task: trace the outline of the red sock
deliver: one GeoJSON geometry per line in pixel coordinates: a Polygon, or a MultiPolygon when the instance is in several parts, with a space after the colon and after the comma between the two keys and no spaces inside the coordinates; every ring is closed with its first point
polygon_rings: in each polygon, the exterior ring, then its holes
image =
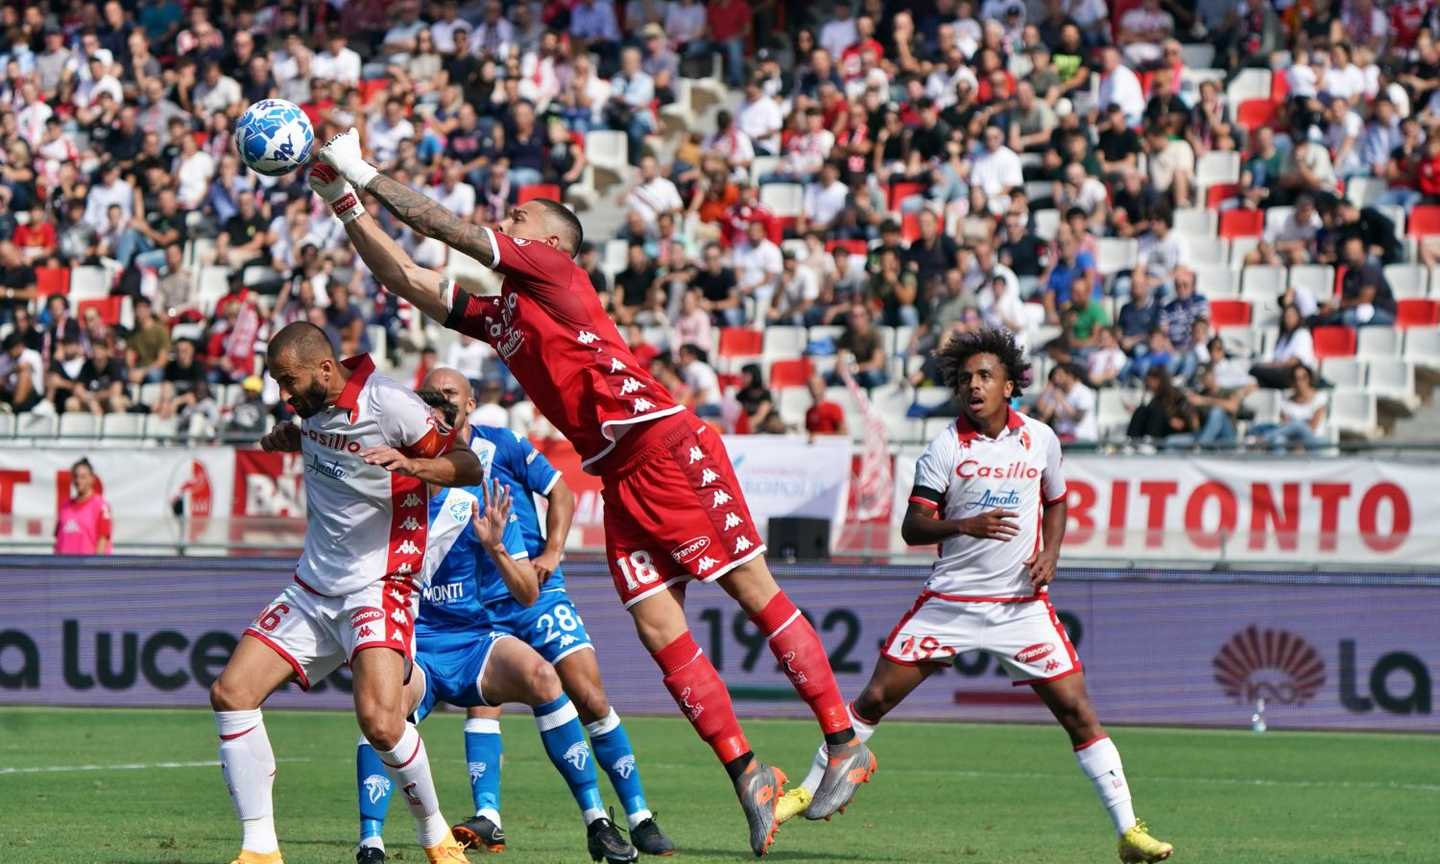
{"type": "Polygon", "coordinates": [[[812,709],[824,733],[829,734],[852,728],[846,707],[837,685],[824,648],[812,626],[783,591],[774,596],[760,613],[751,619],[762,633],[766,634],[772,651],[797,691],[812,709]]]}
{"type": "Polygon", "coordinates": [[[711,747],[722,762],[731,762],[751,751],[734,712],[728,689],[708,659],[704,656],[688,630],[653,655],[664,676],[664,684],[699,735],[711,747]]]}

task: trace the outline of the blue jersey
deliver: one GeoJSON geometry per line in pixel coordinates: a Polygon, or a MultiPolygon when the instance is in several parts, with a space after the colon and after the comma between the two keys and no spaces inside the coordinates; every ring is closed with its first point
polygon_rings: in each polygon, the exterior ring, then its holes
{"type": "MultiPolygon", "coordinates": [[[[545,549],[545,539],[541,532],[533,494],[548,495],[562,475],[533,446],[529,440],[507,429],[485,426],[472,426],[471,450],[477,455],[484,469],[487,482],[492,476],[509,487],[512,500],[512,524],[518,524],[525,548],[531,557],[538,556],[545,549]]],[[[497,573],[481,574],[481,601],[485,604],[513,598],[497,573]]],[[[558,568],[541,587],[546,592],[565,589],[563,575],[558,568]]]]}
{"type": "MultiPolygon", "coordinates": [[[[483,606],[480,585],[496,583],[509,595],[496,565],[480,544],[471,525],[471,512],[484,513],[483,490],[477,486],[441,489],[429,501],[429,528],[421,604],[416,624],[416,639],[462,631],[483,632],[492,628],[483,606]]],[[[504,533],[504,545],[511,556],[518,560],[530,557],[522,534],[513,516],[504,533]]]]}

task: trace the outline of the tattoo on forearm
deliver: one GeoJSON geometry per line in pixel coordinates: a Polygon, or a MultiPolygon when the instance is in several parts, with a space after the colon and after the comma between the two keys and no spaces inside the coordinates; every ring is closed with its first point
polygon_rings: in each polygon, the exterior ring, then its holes
{"type": "Polygon", "coordinates": [[[483,261],[493,258],[486,234],[480,227],[467,222],[452,214],[436,201],[384,175],[379,175],[366,187],[392,214],[418,233],[433,238],[483,261]]]}

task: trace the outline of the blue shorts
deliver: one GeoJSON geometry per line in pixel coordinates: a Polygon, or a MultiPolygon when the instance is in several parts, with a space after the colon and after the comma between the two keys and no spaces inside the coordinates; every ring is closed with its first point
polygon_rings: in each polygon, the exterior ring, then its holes
{"type": "Polygon", "coordinates": [[[414,716],[417,723],[424,719],[438,702],[462,708],[487,706],[479,687],[491,652],[498,639],[509,638],[508,634],[494,631],[461,631],[417,638],[416,664],[425,675],[425,692],[414,716]]]}
{"type": "Polygon", "coordinates": [[[487,605],[486,610],[496,631],[512,635],[530,645],[549,663],[553,665],[569,655],[586,648],[594,648],[580,616],[564,590],[543,591],[534,605],[526,607],[512,600],[499,600],[487,605]]]}

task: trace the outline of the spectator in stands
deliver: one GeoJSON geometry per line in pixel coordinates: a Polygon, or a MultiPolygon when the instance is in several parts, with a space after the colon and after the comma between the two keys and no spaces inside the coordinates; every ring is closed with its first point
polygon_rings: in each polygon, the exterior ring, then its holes
{"type": "Polygon", "coordinates": [[[644,304],[648,293],[660,276],[659,270],[653,260],[646,254],[644,244],[637,242],[631,242],[627,249],[627,261],[625,269],[619,272],[615,278],[616,290],[613,300],[617,319],[620,323],[629,323],[639,309],[644,304]]]}
{"type": "Polygon", "coordinates": [[[1394,324],[1397,308],[1395,297],[1381,267],[1369,262],[1363,238],[1351,236],[1345,239],[1342,251],[1345,273],[1341,281],[1338,309],[1322,310],[1322,316],[1325,320],[1350,326],[1390,326],[1394,324]]]}
{"type": "Polygon", "coordinates": [[[780,248],[767,237],[765,222],[755,221],[747,226],[745,240],[736,246],[733,255],[733,262],[738,284],[739,296],[752,305],[753,313],[747,317],[751,320],[763,321],[776,290],[783,267],[783,261],[780,248]]]}
{"type": "Polygon", "coordinates": [[[1300,195],[1295,201],[1292,211],[1273,229],[1267,228],[1263,241],[1245,257],[1246,265],[1297,266],[1311,263],[1317,252],[1317,241],[1324,224],[1312,197],[1308,195],[1300,195]]]}
{"type": "Polygon", "coordinates": [[[1088,252],[1079,251],[1078,243],[1066,226],[1062,226],[1061,232],[1057,236],[1058,254],[1052,259],[1048,272],[1040,278],[1045,288],[1041,298],[1044,305],[1047,323],[1058,324],[1060,320],[1060,312],[1070,303],[1075,287],[1083,283],[1083,288],[1088,290],[1092,286],[1089,277],[1095,272],[1095,262],[1088,252]]]}
{"type": "Polygon", "coordinates": [[[1250,373],[1262,388],[1283,389],[1291,386],[1294,369],[1299,366],[1315,368],[1316,362],[1311,332],[1304,324],[1304,320],[1298,307],[1294,305],[1287,305],[1282,309],[1278,336],[1269,359],[1252,367],[1250,373]]]}
{"type": "Polygon", "coordinates": [[[162,386],[158,405],[151,406],[155,413],[162,418],[174,417],[180,412],[195,405],[197,401],[197,390],[205,380],[205,370],[199,358],[199,348],[192,339],[182,339],[175,343],[173,358],[166,364],[161,378],[162,386]]]}
{"type": "Polygon", "coordinates": [[[1096,347],[1088,354],[1086,361],[1086,372],[1085,379],[1089,386],[1098,389],[1105,387],[1116,381],[1124,370],[1129,359],[1125,351],[1121,349],[1116,327],[1103,327],[1097,333],[1096,347]]]}
{"type": "Polygon", "coordinates": [[[99,490],[99,481],[90,462],[83,458],[73,464],[70,469],[71,495],[58,506],[54,554],[59,555],[109,555],[113,550],[111,508],[99,490]]]}
{"type": "Polygon", "coordinates": [[[764,385],[762,368],[759,364],[751,363],[741,368],[741,382],[735,394],[735,400],[738,405],[739,412],[735,419],[734,430],[736,434],[750,434],[763,431],[767,420],[772,414],[778,414],[771,392],[764,385]]]}
{"type": "Polygon", "coordinates": [[[1099,437],[1096,409],[1097,403],[1095,391],[1084,384],[1078,371],[1067,364],[1061,363],[1052,368],[1047,385],[1035,399],[1030,412],[1037,419],[1051,426],[1062,442],[1085,441],[1096,441],[1099,437]]]}
{"type": "Polygon", "coordinates": [[[1186,207],[1192,203],[1196,158],[1190,145],[1180,134],[1182,126],[1177,126],[1169,119],[1147,129],[1145,140],[1149,182],[1155,191],[1174,207],[1186,207]]]}
{"type": "Polygon", "coordinates": [[[639,49],[631,47],[621,50],[619,72],[611,81],[611,96],[605,110],[608,124],[613,128],[626,132],[628,140],[628,155],[631,165],[638,165],[643,154],[646,137],[656,130],[656,121],[652,106],[656,96],[654,79],[642,69],[642,55],[639,49]]]}
{"type": "Polygon", "coordinates": [[[1127,429],[1127,437],[1134,439],[1162,440],[1174,435],[1192,435],[1198,427],[1194,409],[1188,401],[1184,393],[1175,387],[1168,371],[1158,366],[1151,366],[1145,375],[1144,383],[1149,399],[1133,413],[1127,429]]]}
{"type": "Polygon", "coordinates": [[[0,241],[0,324],[14,322],[16,310],[25,306],[38,296],[35,270],[26,263],[20,250],[15,244],[8,241],[0,241]]]}
{"type": "Polygon", "coordinates": [[[1131,69],[1124,65],[1120,52],[1113,47],[1105,47],[1101,52],[1099,103],[1106,106],[1118,105],[1123,113],[1127,126],[1134,127],[1141,123],[1145,106],[1145,100],[1139,79],[1131,69]]]}
{"type": "Polygon", "coordinates": [[[640,213],[647,226],[654,227],[661,214],[678,215],[685,207],[673,182],[660,175],[658,163],[654,156],[644,155],[639,162],[639,175],[635,185],[626,197],[626,206],[630,211],[640,213]]]}
{"type": "Polygon", "coordinates": [[[1161,318],[1161,325],[1166,331],[1172,345],[1181,352],[1188,350],[1192,343],[1195,320],[1209,318],[1209,301],[1197,291],[1195,273],[1187,267],[1176,268],[1173,283],[1176,297],[1165,305],[1161,318]]]}
{"type": "Polygon", "coordinates": [[[66,334],[59,339],[47,370],[45,389],[45,398],[57,413],[86,411],[89,407],[84,398],[86,388],[82,377],[87,361],[83,344],[76,334],[66,334]]]}
{"type": "Polygon", "coordinates": [[[44,363],[39,351],[27,345],[24,336],[19,332],[11,331],[0,344],[0,401],[16,414],[32,410],[40,401],[44,393],[45,377],[44,363]]]}
{"type": "MultiPolygon", "coordinates": [[[[1225,388],[1219,383],[1216,368],[1213,364],[1206,364],[1198,371],[1196,388],[1186,393],[1186,397],[1201,417],[1199,431],[1195,434],[1194,442],[1203,448],[1231,444],[1237,439],[1236,422],[1243,399],[1255,388],[1253,384],[1237,388],[1225,388]]],[[[1173,437],[1166,442],[1174,441],[1173,437]]]]}
{"type": "Polygon", "coordinates": [[[782,254],[782,269],[775,297],[767,315],[768,323],[774,324],[781,323],[793,326],[804,326],[820,296],[820,278],[812,269],[802,266],[793,251],[785,250],[782,254]]]}
{"type": "MultiPolygon", "coordinates": [[[[1318,260],[1322,263],[1341,264],[1346,241],[1352,236],[1362,239],[1368,260],[1377,260],[1382,264],[1398,263],[1402,260],[1404,251],[1396,235],[1396,225],[1392,220],[1374,207],[1360,207],[1348,198],[1341,198],[1334,209],[1328,228],[1319,240],[1318,260]]],[[[1421,237],[1420,258],[1425,261],[1427,245],[1421,237]]]]}
{"type": "Polygon", "coordinates": [[[244,192],[237,199],[237,211],[224,225],[216,240],[216,257],[231,267],[242,269],[248,264],[258,260],[271,241],[268,230],[269,220],[260,212],[255,196],[244,192]]]}
{"type": "Polygon", "coordinates": [[[699,417],[721,417],[722,405],[722,396],[718,376],[708,362],[708,352],[695,344],[685,344],[680,347],[677,353],[678,363],[678,372],[685,384],[689,393],[689,405],[699,417]]]}
{"type": "Polygon", "coordinates": [[[1292,449],[1315,450],[1326,446],[1328,403],[1328,394],[1316,388],[1314,375],[1309,366],[1297,365],[1293,371],[1293,387],[1279,404],[1280,423],[1258,423],[1251,431],[1252,441],[1270,447],[1275,453],[1282,453],[1292,449]]]}
{"type": "Polygon", "coordinates": [[[263,398],[264,383],[259,376],[252,375],[245,378],[241,385],[243,394],[241,400],[229,409],[226,414],[223,430],[225,440],[234,443],[254,443],[264,434],[269,410],[263,398]]]}
{"type": "Polygon", "coordinates": [[[726,265],[720,244],[712,243],[705,247],[702,267],[693,278],[692,284],[702,292],[704,308],[715,318],[715,323],[721,326],[738,326],[745,320],[740,300],[739,286],[734,268],[726,265]]]}
{"type": "MultiPolygon", "coordinates": [[[[857,302],[851,306],[846,319],[845,330],[836,342],[837,363],[846,364],[857,383],[869,390],[882,385],[889,379],[884,346],[879,333],[873,326],[872,313],[866,305],[857,302]]],[[[829,385],[836,386],[845,383],[838,369],[828,375],[826,380],[829,385]]]]}
{"type": "Polygon", "coordinates": [[[845,413],[840,405],[827,399],[827,395],[825,382],[820,376],[816,375],[811,377],[807,383],[812,402],[805,415],[805,429],[810,436],[831,435],[848,435],[845,413]]]}
{"type": "Polygon", "coordinates": [[[670,340],[672,344],[689,344],[706,345],[713,344],[713,328],[710,314],[705,310],[703,294],[699,288],[688,288],[683,291],[679,312],[674,322],[670,340]]]}
{"type": "Polygon", "coordinates": [[[801,214],[797,221],[796,232],[802,234],[812,230],[824,232],[831,228],[845,209],[849,196],[849,187],[840,180],[840,168],[834,161],[826,161],[821,167],[818,177],[805,188],[801,214]]]}
{"type": "Polygon", "coordinates": [[[111,338],[95,339],[91,344],[91,352],[80,373],[79,380],[83,387],[73,390],[73,397],[79,402],[80,408],[96,415],[108,413],[125,413],[131,407],[128,393],[129,375],[124,362],[117,354],[111,338]]]}

